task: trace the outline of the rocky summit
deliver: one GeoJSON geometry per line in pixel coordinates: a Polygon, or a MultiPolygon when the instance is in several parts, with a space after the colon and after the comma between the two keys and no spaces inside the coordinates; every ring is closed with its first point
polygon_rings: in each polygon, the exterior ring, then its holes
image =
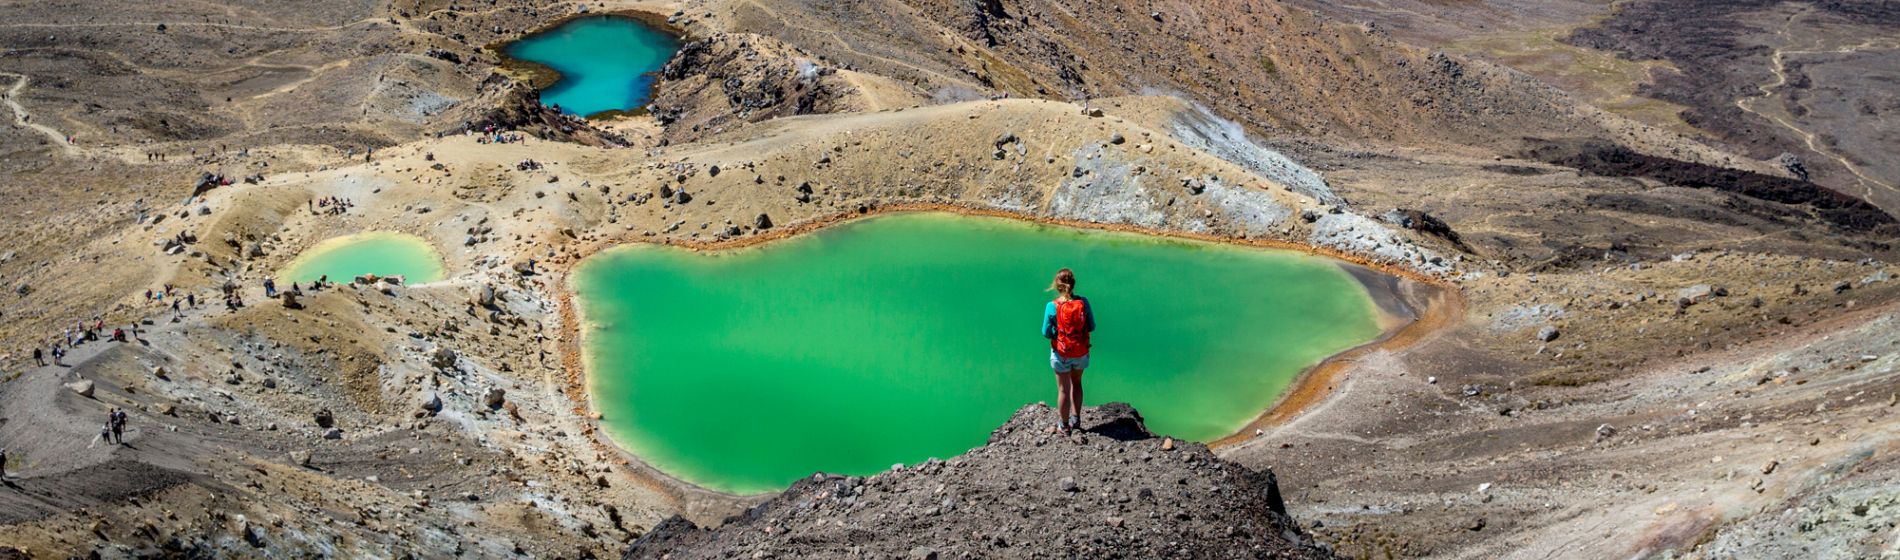
{"type": "Polygon", "coordinates": [[[625,559],[770,558],[956,558],[1061,557],[1084,558],[1333,558],[1330,547],[1311,538],[1287,512],[1273,471],[1248,468],[1220,458],[1203,445],[1150,434],[1139,412],[1123,402],[1085,409],[1083,429],[1067,435],[1052,432],[1052,409],[1040,404],[1023,407],[992,433],[988,443],[954,458],[894,467],[866,478],[815,474],[767,501],[708,529],[678,516],[670,518],[630,546],[625,559]]]}

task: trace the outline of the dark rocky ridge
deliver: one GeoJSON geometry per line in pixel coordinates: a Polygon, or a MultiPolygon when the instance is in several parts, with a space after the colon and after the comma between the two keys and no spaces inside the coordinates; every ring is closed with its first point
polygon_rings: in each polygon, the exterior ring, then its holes
{"type": "Polygon", "coordinates": [[[672,142],[689,141],[732,124],[763,121],[773,117],[841,112],[847,109],[847,98],[855,88],[830,67],[814,56],[769,37],[747,34],[718,34],[706,39],[689,42],[659,71],[665,86],[656,89],[651,112],[667,129],[667,139],[672,142]]]}
{"type": "Polygon", "coordinates": [[[1046,405],[1027,405],[991,434],[990,443],[947,461],[933,460],[863,478],[820,474],[801,480],[779,495],[713,529],[703,529],[676,515],[633,544],[625,558],[824,557],[988,558],[997,557],[1168,558],[1331,558],[1330,549],[1308,537],[1286,513],[1274,475],[1224,461],[1200,444],[1168,440],[1148,432],[1138,411],[1121,402],[1087,410],[1084,433],[1068,438],[1047,433],[1051,415],[1046,405]]]}
{"type": "Polygon", "coordinates": [[[442,131],[449,134],[458,134],[466,129],[480,131],[492,125],[500,130],[516,130],[548,140],[565,141],[599,147],[621,147],[629,145],[628,141],[619,135],[596,127],[585,119],[566,115],[541,103],[539,92],[527,84],[508,79],[497,74],[485,79],[479,87],[482,103],[473,104],[464,125],[457,125],[442,131]]]}
{"type": "Polygon", "coordinates": [[[1867,201],[1822,187],[1810,182],[1641,154],[1624,147],[1598,141],[1546,141],[1530,143],[1533,147],[1522,154],[1526,158],[1574,168],[1589,174],[1616,177],[1647,177],[1672,186],[1723,191],[1763,201],[1806,207],[1808,212],[1845,231],[1886,236],[1900,229],[1900,221],[1867,201]]]}

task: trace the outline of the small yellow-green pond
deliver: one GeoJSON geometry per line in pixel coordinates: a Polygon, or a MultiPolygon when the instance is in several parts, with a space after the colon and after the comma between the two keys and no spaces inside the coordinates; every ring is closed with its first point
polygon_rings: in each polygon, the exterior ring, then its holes
{"type": "Polygon", "coordinates": [[[324,240],[302,253],[278,273],[278,281],[310,282],[326,276],[333,282],[347,282],[358,275],[371,274],[383,277],[400,276],[409,284],[432,282],[444,279],[446,272],[442,257],[428,241],[415,235],[393,232],[367,232],[324,240]]]}

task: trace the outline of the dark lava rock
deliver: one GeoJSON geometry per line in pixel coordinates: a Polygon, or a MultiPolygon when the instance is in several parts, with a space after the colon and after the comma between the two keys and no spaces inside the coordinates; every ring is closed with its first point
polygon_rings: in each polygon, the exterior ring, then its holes
{"type": "Polygon", "coordinates": [[[1811,213],[1841,229],[1851,232],[1889,234],[1900,229],[1900,221],[1864,200],[1804,181],[1706,165],[1642,154],[1621,146],[1598,141],[1541,141],[1521,155],[1527,158],[1576,169],[1589,174],[1613,177],[1647,177],[1672,186],[1720,191],[1758,200],[1808,208],[1804,213],[1811,213]]]}
{"type": "Polygon", "coordinates": [[[754,225],[755,229],[763,230],[773,228],[773,223],[769,216],[765,213],[761,213],[755,218],[754,225]]]}
{"type": "Polygon", "coordinates": [[[1381,216],[1388,222],[1409,229],[1435,236],[1445,240],[1463,251],[1470,252],[1470,248],[1464,244],[1459,234],[1440,218],[1420,210],[1396,208],[1381,216]]]}
{"type": "Polygon", "coordinates": [[[1178,442],[1173,450],[1162,450],[1163,440],[1148,431],[1138,411],[1120,402],[1087,410],[1084,430],[1073,439],[1047,433],[1053,417],[1045,405],[1026,406],[992,433],[989,443],[948,461],[935,461],[860,478],[821,474],[806,477],[782,493],[710,530],[676,516],[659,524],[629,547],[625,558],[939,558],[1045,557],[1070,558],[1332,558],[1331,553],[1314,541],[1287,515],[1273,474],[1226,462],[1198,443],[1178,442]]]}

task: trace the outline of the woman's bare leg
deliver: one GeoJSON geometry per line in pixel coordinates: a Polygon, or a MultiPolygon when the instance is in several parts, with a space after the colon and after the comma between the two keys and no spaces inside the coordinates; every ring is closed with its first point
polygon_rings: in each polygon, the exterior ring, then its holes
{"type": "Polygon", "coordinates": [[[1069,375],[1066,381],[1069,385],[1068,390],[1072,410],[1067,414],[1078,419],[1078,429],[1080,416],[1084,406],[1082,382],[1083,369],[1074,369],[1069,375]]]}
{"type": "Polygon", "coordinates": [[[1058,427],[1067,427],[1066,419],[1073,397],[1071,392],[1073,373],[1063,373],[1056,373],[1058,383],[1058,396],[1056,409],[1057,423],[1058,427]]]}

